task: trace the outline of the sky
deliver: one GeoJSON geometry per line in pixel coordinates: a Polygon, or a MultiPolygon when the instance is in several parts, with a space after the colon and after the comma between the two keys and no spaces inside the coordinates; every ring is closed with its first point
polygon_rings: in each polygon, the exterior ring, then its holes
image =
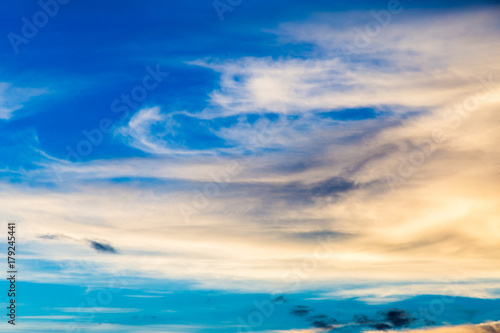
{"type": "MultiPolygon", "coordinates": [[[[4,239],[8,236],[8,222],[16,222],[16,326],[4,314],[0,332],[240,332],[289,333],[409,331],[415,333],[500,333],[500,62],[500,4],[496,1],[373,1],[219,0],[169,1],[23,0],[2,3],[0,50],[0,217],[4,239]]],[[[9,306],[8,279],[1,280],[1,307],[9,306]]],[[[0,246],[6,258],[9,246],[5,240],[0,246]]]]}

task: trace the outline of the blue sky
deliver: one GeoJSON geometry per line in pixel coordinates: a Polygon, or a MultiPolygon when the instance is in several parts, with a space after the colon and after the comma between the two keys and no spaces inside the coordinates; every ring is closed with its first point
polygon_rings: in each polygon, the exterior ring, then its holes
{"type": "Polygon", "coordinates": [[[500,198],[498,133],[500,94],[500,9],[495,1],[224,1],[72,1],[7,2],[2,10],[0,49],[0,218],[18,223],[19,271],[18,326],[0,323],[1,332],[280,332],[284,333],[351,332],[430,328],[438,332],[457,331],[498,330],[500,289],[498,262],[500,198]],[[266,306],[274,309],[267,317],[266,306]]]}

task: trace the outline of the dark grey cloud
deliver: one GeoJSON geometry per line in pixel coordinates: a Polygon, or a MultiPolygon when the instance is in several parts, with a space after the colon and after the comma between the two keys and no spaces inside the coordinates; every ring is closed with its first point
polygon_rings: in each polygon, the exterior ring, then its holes
{"type": "Polygon", "coordinates": [[[294,205],[309,205],[314,204],[315,199],[326,198],[336,198],[341,194],[357,188],[354,183],[346,179],[338,177],[333,177],[321,181],[309,184],[301,182],[291,182],[284,184],[268,184],[270,183],[254,184],[243,183],[237,184],[232,184],[230,188],[239,191],[244,191],[247,196],[250,195],[261,200],[264,206],[268,205],[271,207],[277,204],[294,205]]]}
{"type": "Polygon", "coordinates": [[[53,240],[51,239],[56,239],[60,238],[60,235],[54,234],[43,234],[45,235],[41,235],[37,237],[43,239],[48,239],[53,240]]]}
{"type": "Polygon", "coordinates": [[[500,331],[500,325],[497,325],[493,326],[480,326],[480,330],[484,331],[486,333],[499,333],[500,331]]]}
{"type": "MultiPolygon", "coordinates": [[[[245,197],[248,204],[245,209],[244,217],[269,217],[275,212],[281,212],[291,206],[298,207],[315,205],[318,200],[327,199],[336,200],[349,191],[357,189],[359,185],[347,179],[339,177],[331,177],[324,180],[312,183],[307,183],[296,181],[285,183],[251,182],[235,182],[225,185],[224,189],[220,191],[219,198],[226,199],[232,199],[245,197]]],[[[203,189],[206,183],[201,182],[193,188],[198,188],[203,189]]],[[[299,223],[305,223],[305,221],[299,221],[299,223]]]]}
{"type": "Polygon", "coordinates": [[[290,174],[301,173],[306,171],[324,166],[326,162],[322,161],[314,156],[308,155],[307,156],[299,155],[298,157],[294,156],[294,157],[286,156],[286,162],[280,162],[272,166],[273,167],[263,171],[267,172],[278,172],[281,174],[290,174]]]}
{"type": "Polygon", "coordinates": [[[306,203],[304,204],[313,203],[313,198],[335,197],[356,187],[354,183],[345,179],[338,177],[333,177],[322,181],[310,184],[305,184],[301,182],[293,182],[283,185],[274,185],[269,187],[269,195],[273,198],[280,199],[289,203],[306,203]]]}
{"type": "Polygon", "coordinates": [[[324,314],[318,314],[309,316],[313,311],[313,309],[307,306],[298,305],[290,313],[296,316],[303,317],[307,320],[312,327],[324,329],[333,329],[335,324],[340,323],[335,319],[330,317],[324,314]]]}
{"type": "Polygon", "coordinates": [[[389,155],[399,152],[401,148],[397,144],[393,143],[388,143],[390,144],[385,144],[378,147],[375,152],[370,152],[367,156],[360,160],[356,162],[345,171],[347,176],[354,175],[358,172],[364,168],[370,163],[374,161],[382,159],[389,155]]]}
{"type": "Polygon", "coordinates": [[[317,230],[319,231],[305,232],[301,232],[293,233],[293,237],[296,238],[308,240],[314,240],[323,239],[327,237],[338,239],[345,239],[354,236],[353,234],[334,231],[328,230],[317,230]]]}
{"type": "Polygon", "coordinates": [[[312,184],[310,191],[313,196],[318,197],[325,197],[348,191],[355,187],[354,183],[345,179],[338,177],[333,177],[326,180],[312,184]]]}
{"type": "Polygon", "coordinates": [[[311,325],[314,327],[325,329],[331,329],[335,326],[334,325],[339,323],[336,319],[332,318],[330,318],[327,316],[323,314],[319,315],[316,315],[310,318],[311,325]]]}
{"type": "Polygon", "coordinates": [[[354,322],[358,324],[369,324],[371,321],[366,315],[362,314],[358,314],[354,315],[354,322]]]}
{"type": "MultiPolygon", "coordinates": [[[[246,212],[250,214],[261,212],[266,206],[273,207],[277,204],[280,205],[309,205],[314,204],[315,199],[326,198],[336,198],[340,195],[347,192],[358,188],[360,186],[345,178],[339,177],[331,177],[320,181],[312,183],[306,183],[299,181],[294,181],[286,183],[260,182],[241,182],[221,183],[221,188],[223,188],[217,196],[219,198],[233,198],[238,197],[253,198],[259,204],[248,205],[246,212]]],[[[205,182],[186,182],[184,185],[187,190],[193,188],[202,189],[209,183],[205,182]]]]}
{"type": "Polygon", "coordinates": [[[300,306],[297,306],[289,312],[291,313],[291,314],[296,316],[303,317],[307,316],[312,310],[310,307],[304,306],[298,305],[300,306]]]}
{"type": "Polygon", "coordinates": [[[371,319],[367,316],[362,314],[355,315],[354,318],[355,323],[363,326],[367,326],[373,329],[383,331],[392,329],[396,329],[409,327],[411,323],[415,322],[417,319],[413,317],[408,313],[404,310],[396,309],[395,308],[384,311],[379,312],[376,319],[371,319]]]}
{"type": "Polygon", "coordinates": [[[414,318],[409,314],[406,311],[397,309],[391,309],[381,313],[389,323],[391,323],[393,327],[397,328],[408,327],[411,323],[415,321],[415,318],[414,318]]]}
{"type": "Polygon", "coordinates": [[[287,301],[287,299],[283,296],[279,296],[275,297],[272,301],[276,303],[286,303],[287,301]]]}
{"type": "Polygon", "coordinates": [[[105,253],[111,253],[115,254],[118,253],[116,249],[112,246],[103,242],[99,242],[94,240],[88,240],[88,241],[93,249],[94,249],[98,252],[105,253]]]}
{"type": "Polygon", "coordinates": [[[394,328],[390,325],[385,323],[372,323],[374,324],[368,325],[372,328],[377,330],[381,330],[383,331],[388,330],[392,328],[394,328]]]}

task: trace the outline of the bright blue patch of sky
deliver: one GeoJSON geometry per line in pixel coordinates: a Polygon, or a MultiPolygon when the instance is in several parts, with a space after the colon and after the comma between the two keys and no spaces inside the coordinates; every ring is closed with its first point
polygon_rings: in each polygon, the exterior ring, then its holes
{"type": "MultiPolygon", "coordinates": [[[[110,279],[116,288],[89,288],[81,286],[19,282],[18,287],[22,292],[18,298],[18,312],[25,316],[36,316],[63,315],[76,316],[80,319],[62,319],[61,322],[106,323],[128,325],[152,325],[163,324],[178,325],[195,324],[200,327],[198,332],[236,332],[235,326],[240,324],[247,325],[242,332],[258,328],[252,325],[252,317],[259,313],[264,319],[258,330],[274,330],[294,328],[308,328],[314,326],[314,321],[320,318],[327,320],[335,319],[340,324],[354,323],[356,315],[364,315],[376,321],[381,312],[391,309],[403,310],[416,319],[410,327],[422,327],[432,325],[475,323],[480,323],[499,315],[500,300],[475,299],[462,297],[420,296],[401,301],[382,304],[370,304],[354,299],[321,299],[319,292],[297,293],[279,295],[260,293],[235,293],[212,290],[190,290],[188,286],[165,282],[159,285],[145,279],[151,285],[142,289],[120,288],[121,283],[127,282],[127,276],[116,280],[110,279]],[[102,313],[97,309],[95,314],[78,312],[83,308],[89,309],[102,307],[109,308],[111,313],[102,313]],[[431,310],[441,300],[447,300],[446,306],[439,313],[431,310]]],[[[344,331],[360,332],[364,326],[355,325],[344,331]]],[[[6,282],[1,282],[0,288],[7,288],[6,282]]]]}

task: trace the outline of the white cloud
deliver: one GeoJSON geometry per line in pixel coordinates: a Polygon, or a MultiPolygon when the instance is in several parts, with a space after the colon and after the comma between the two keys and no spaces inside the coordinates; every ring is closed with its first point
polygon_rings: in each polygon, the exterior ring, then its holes
{"type": "Polygon", "coordinates": [[[339,46],[346,43],[354,47],[358,23],[373,21],[372,17],[359,16],[350,26],[336,26],[334,22],[346,21],[344,14],[325,15],[313,22],[285,24],[275,32],[293,42],[307,42],[316,45],[319,55],[303,59],[246,58],[233,61],[217,62],[193,62],[211,68],[221,73],[220,89],[211,93],[211,102],[216,107],[206,109],[201,116],[212,117],[245,113],[273,112],[295,114],[314,111],[320,109],[326,110],[358,107],[391,106],[394,111],[401,107],[401,112],[426,108],[434,108],[453,103],[457,99],[475,89],[478,77],[498,70],[498,59],[500,55],[500,47],[497,42],[497,10],[464,13],[416,15],[397,20],[382,28],[367,47],[357,48],[355,52],[356,59],[347,59],[339,46]]]}
{"type": "MultiPolygon", "coordinates": [[[[71,330],[82,330],[86,332],[106,332],[129,333],[150,332],[173,333],[198,332],[201,327],[193,325],[127,325],[87,322],[83,321],[75,322],[51,322],[36,320],[27,320],[22,322],[16,323],[17,329],[30,332],[65,333],[71,330]]],[[[12,332],[12,328],[2,325],[0,328],[0,332],[12,332]]]]}
{"type": "Polygon", "coordinates": [[[120,308],[98,307],[87,307],[71,308],[65,307],[67,308],[55,308],[55,309],[63,312],[76,313],[130,313],[143,311],[141,309],[127,308],[120,308]]]}
{"type": "Polygon", "coordinates": [[[48,91],[46,89],[24,88],[16,87],[9,83],[4,82],[0,82],[0,119],[10,119],[14,112],[22,108],[24,103],[28,101],[33,97],[39,96],[44,94],[48,91]]]}

